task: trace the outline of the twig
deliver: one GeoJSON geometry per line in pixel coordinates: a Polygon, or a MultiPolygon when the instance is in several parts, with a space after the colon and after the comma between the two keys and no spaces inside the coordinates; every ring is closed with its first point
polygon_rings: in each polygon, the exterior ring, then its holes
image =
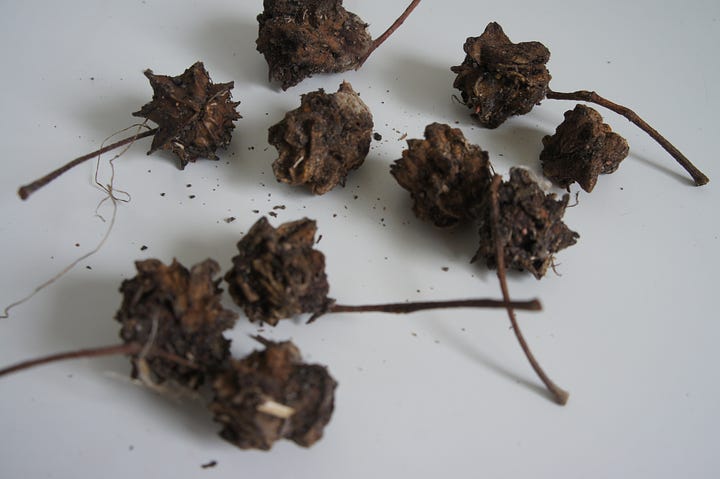
{"type": "Polygon", "coordinates": [[[355,68],[357,70],[362,67],[372,53],[390,36],[401,26],[420,2],[420,0],[413,0],[403,13],[384,33],[374,40],[368,51],[365,54],[360,60],[355,68]]]}
{"type": "MultiPolygon", "coordinates": [[[[42,365],[64,360],[84,358],[90,358],[117,355],[133,355],[142,352],[145,347],[145,344],[133,343],[128,343],[94,348],[84,349],[59,353],[20,362],[2,369],[0,369],[0,377],[31,368],[42,365]]],[[[189,368],[198,369],[198,365],[192,362],[173,354],[157,349],[152,348],[148,356],[156,356],[176,363],[189,368]]]]}
{"type": "Polygon", "coordinates": [[[532,367],[550,392],[551,392],[556,402],[561,405],[565,405],[569,397],[569,393],[558,386],[548,377],[535,358],[530,349],[522,333],[517,321],[513,307],[511,303],[507,283],[504,256],[504,242],[499,230],[499,220],[500,216],[499,209],[498,191],[500,183],[503,178],[499,175],[495,175],[492,182],[490,191],[491,197],[491,211],[493,236],[496,252],[497,274],[500,284],[503,297],[506,303],[506,309],[514,332],[521,347],[532,367]]]}
{"type": "MultiPolygon", "coordinates": [[[[322,316],[331,313],[378,312],[394,314],[406,314],[424,310],[452,308],[505,308],[508,303],[506,301],[489,299],[469,299],[465,300],[430,301],[420,302],[392,303],[365,305],[352,305],[332,304],[324,311],[313,315],[308,321],[309,324],[322,316]]],[[[542,308],[540,301],[536,299],[524,301],[514,301],[510,303],[516,309],[532,311],[540,311],[542,308]]]]}
{"type": "Polygon", "coordinates": [[[21,199],[26,200],[32,193],[46,185],[67,171],[80,164],[86,161],[96,157],[104,153],[133,142],[139,139],[152,136],[157,132],[158,128],[153,128],[141,133],[136,134],[95,151],[77,158],[71,161],[57,169],[38,179],[30,183],[19,188],[18,193],[21,199]]]}

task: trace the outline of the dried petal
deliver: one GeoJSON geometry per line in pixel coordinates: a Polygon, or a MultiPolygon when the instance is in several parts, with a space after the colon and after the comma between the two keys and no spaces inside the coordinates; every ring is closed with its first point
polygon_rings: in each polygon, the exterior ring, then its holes
{"type": "Polygon", "coordinates": [[[220,435],[225,439],[243,449],[270,449],[275,441],[283,438],[291,440],[304,447],[310,447],[322,437],[324,428],[331,419],[334,406],[334,391],[337,385],[324,366],[303,363],[298,348],[292,342],[274,342],[256,338],[266,346],[266,350],[254,352],[242,360],[233,360],[225,371],[217,376],[213,384],[214,398],[210,406],[216,421],[224,425],[220,435]]]}
{"type": "Polygon", "coordinates": [[[565,120],[558,126],[554,135],[543,137],[544,148],[540,155],[544,175],[559,186],[565,188],[576,181],[586,192],[591,192],[596,184],[598,175],[614,172],[624,158],[628,155],[629,147],[625,139],[612,131],[608,125],[603,123],[602,116],[592,108],[579,104],[572,110],[565,112],[565,120]]]}
{"type": "Polygon", "coordinates": [[[526,169],[512,168],[510,172],[510,180],[500,184],[498,191],[499,220],[498,231],[494,231],[490,206],[485,206],[480,221],[480,246],[472,261],[484,258],[488,267],[492,268],[496,267],[495,246],[493,234],[499,234],[504,245],[505,263],[508,268],[529,271],[539,280],[552,264],[555,253],[576,243],[579,235],[567,227],[562,220],[569,198],[567,194],[557,201],[554,194],[545,194],[526,169]]]}
{"type": "MultiPolygon", "coordinates": [[[[188,387],[195,388],[201,384],[206,373],[216,370],[228,359],[230,341],[223,337],[223,331],[233,328],[238,314],[221,307],[221,290],[218,286],[219,280],[212,279],[220,270],[219,265],[210,259],[196,265],[189,271],[175,259],[169,267],[154,258],[136,262],[138,274],[132,279],[123,281],[120,290],[123,295],[122,305],[115,318],[122,325],[120,336],[125,343],[146,344],[198,364],[201,369],[192,369],[168,360],[150,355],[146,360],[157,382],[171,380],[188,387]]],[[[139,357],[132,357],[133,377],[137,377],[139,357]]]]}
{"type": "Polygon", "coordinates": [[[425,140],[413,139],[407,141],[408,149],[404,150],[401,158],[391,166],[391,173],[402,187],[410,191],[414,203],[413,210],[418,218],[431,222],[439,227],[450,227],[474,217],[483,197],[487,195],[491,176],[488,153],[478,146],[468,143],[461,131],[444,124],[434,123],[427,126],[424,133],[425,140]]]}
{"type": "Polygon", "coordinates": [[[226,147],[230,142],[235,120],[242,118],[235,109],[240,102],[231,102],[231,90],[235,86],[233,82],[213,84],[202,62],[196,62],[181,75],[174,77],[153,74],[152,70],[146,70],[145,75],[149,80],[154,91],[153,100],[132,115],[146,118],[158,124],[158,131],[154,137],[149,154],[159,149],[171,151],[179,157],[181,169],[198,158],[217,160],[216,151],[219,147],[226,147]]]}
{"type": "Polygon", "coordinates": [[[457,75],[453,86],[461,91],[462,99],[472,111],[472,115],[483,127],[496,128],[511,116],[526,114],[545,97],[551,77],[545,65],[549,59],[551,53],[542,43],[533,42],[512,43],[498,23],[489,23],[481,37],[468,37],[464,46],[466,57],[462,64],[451,68],[457,75]]]}
{"type": "Polygon", "coordinates": [[[324,312],[333,301],[327,297],[329,286],[325,272],[325,258],[321,252],[313,248],[316,223],[306,218],[301,220],[282,224],[277,229],[272,227],[266,218],[262,216],[237,244],[239,254],[233,258],[233,267],[225,276],[232,298],[245,312],[251,321],[263,321],[275,326],[280,319],[292,317],[304,313],[315,313],[324,312]]]}
{"type": "Polygon", "coordinates": [[[343,185],[349,172],[360,167],[368,153],[370,145],[373,125],[372,114],[349,83],[343,81],[337,93],[327,95],[322,89],[301,96],[301,107],[287,113],[284,119],[269,129],[269,142],[277,148],[279,156],[273,164],[273,170],[278,181],[293,185],[307,184],[314,194],[324,194],[339,184],[343,185]]]}
{"type": "Polygon", "coordinates": [[[264,0],[264,11],[257,18],[259,25],[259,35],[256,42],[258,51],[264,55],[269,67],[269,78],[280,82],[284,90],[317,73],[327,73],[342,72],[355,68],[372,44],[372,39],[367,30],[368,25],[356,15],[345,10],[342,5],[342,0],[264,0]]]}

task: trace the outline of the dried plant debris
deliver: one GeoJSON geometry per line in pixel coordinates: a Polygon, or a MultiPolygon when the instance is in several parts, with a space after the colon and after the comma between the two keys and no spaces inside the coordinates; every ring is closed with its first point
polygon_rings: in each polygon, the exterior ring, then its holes
{"type": "Polygon", "coordinates": [[[494,238],[493,233],[501,236],[504,247],[504,261],[508,268],[530,271],[537,279],[542,278],[553,262],[555,253],[576,243],[579,235],[567,227],[562,220],[569,198],[567,194],[557,201],[554,194],[546,194],[531,176],[530,172],[521,168],[511,168],[510,179],[499,185],[498,192],[498,200],[499,212],[498,231],[494,231],[490,205],[482,209],[483,215],[479,218],[480,246],[473,260],[484,259],[488,267],[495,268],[497,264],[494,238]]]}
{"type": "Polygon", "coordinates": [[[198,158],[217,160],[216,149],[229,145],[235,120],[241,118],[235,109],[239,103],[231,101],[231,92],[234,82],[213,84],[202,62],[197,62],[180,75],[175,77],[156,75],[149,69],[144,72],[154,91],[153,99],[132,115],[146,118],[158,124],[158,130],[154,137],[149,154],[159,149],[171,151],[179,157],[181,169],[198,158]]]}
{"type": "Polygon", "coordinates": [[[478,146],[468,143],[461,131],[444,124],[434,123],[427,126],[424,133],[425,140],[415,139],[407,140],[408,148],[402,152],[402,158],[391,164],[391,173],[402,187],[409,191],[413,200],[413,211],[418,218],[431,222],[439,227],[450,227],[474,218],[483,198],[487,195],[491,177],[491,172],[488,153],[478,146]]]}
{"type": "Polygon", "coordinates": [[[550,57],[550,52],[542,43],[532,42],[512,43],[499,24],[493,22],[488,24],[482,36],[468,38],[464,46],[466,57],[462,64],[451,68],[457,75],[453,86],[460,90],[464,102],[472,111],[472,115],[483,127],[496,128],[511,116],[526,114],[545,97],[551,77],[545,65],[550,57]]]}
{"type": "MultiPolygon", "coordinates": [[[[460,90],[463,102],[471,109],[471,114],[482,127],[496,128],[511,116],[526,114],[544,99],[580,101],[596,104],[623,116],[649,135],[673,157],[690,175],[698,186],[709,183],[709,178],[701,171],[681,152],[663,136],[628,107],[613,102],[588,89],[571,92],[554,92],[549,85],[551,77],[546,67],[551,52],[540,42],[512,43],[497,23],[491,22],[480,37],[468,37],[464,46],[466,56],[462,64],[450,69],[457,74],[453,86],[460,90]]],[[[621,151],[623,147],[616,146],[621,151]]]]}
{"type": "Polygon", "coordinates": [[[264,11],[257,17],[259,25],[259,35],[256,43],[258,51],[264,55],[269,67],[269,79],[280,82],[284,90],[317,73],[330,73],[343,72],[355,68],[374,42],[367,30],[367,24],[356,15],[344,9],[342,0],[263,0],[264,11]]]}
{"type": "Polygon", "coordinates": [[[367,155],[370,147],[373,124],[372,114],[349,83],[343,82],[335,94],[326,94],[323,89],[302,95],[300,107],[287,113],[284,119],[269,129],[269,142],[278,149],[279,156],[273,164],[273,170],[277,180],[292,185],[307,185],[314,194],[324,194],[339,184],[343,185],[349,172],[361,166],[367,155]]]}
{"type": "Polygon", "coordinates": [[[629,147],[625,139],[612,131],[610,127],[604,123],[601,115],[592,108],[578,104],[574,109],[566,112],[564,121],[558,126],[554,135],[544,137],[542,141],[544,148],[540,155],[544,175],[559,186],[566,188],[576,181],[587,193],[592,191],[600,174],[612,173],[618,168],[621,161],[628,155],[629,147]]]}
{"type": "Polygon", "coordinates": [[[264,351],[256,351],[241,360],[233,360],[225,371],[217,376],[213,383],[214,398],[210,406],[216,421],[224,425],[220,435],[225,439],[243,449],[254,449],[269,450],[278,439],[289,439],[302,446],[309,447],[321,438],[325,427],[331,419],[334,406],[334,391],[337,385],[324,366],[303,363],[299,349],[291,342],[273,342],[257,337],[265,346],[264,351]]]}
{"type": "Polygon", "coordinates": [[[148,365],[155,382],[160,383],[169,380],[190,388],[195,388],[202,384],[206,374],[219,369],[228,358],[230,341],[223,337],[223,331],[233,327],[237,317],[236,313],[222,307],[219,281],[212,278],[221,270],[215,261],[208,259],[194,266],[189,270],[175,260],[169,267],[155,258],[136,262],[137,274],[134,278],[123,281],[120,290],[123,295],[122,305],[115,318],[122,325],[120,336],[125,343],[141,344],[172,354],[201,366],[200,368],[189,368],[159,356],[152,355],[145,359],[139,356],[133,357],[133,377],[137,377],[141,360],[148,365]]]}
{"type": "Polygon", "coordinates": [[[232,298],[245,312],[251,321],[262,321],[274,326],[282,319],[306,313],[322,313],[334,302],[327,297],[329,289],[325,268],[325,256],[313,247],[315,243],[316,223],[308,218],[282,224],[276,228],[270,225],[266,217],[261,217],[237,244],[239,254],[233,258],[233,267],[225,276],[232,298]]]}

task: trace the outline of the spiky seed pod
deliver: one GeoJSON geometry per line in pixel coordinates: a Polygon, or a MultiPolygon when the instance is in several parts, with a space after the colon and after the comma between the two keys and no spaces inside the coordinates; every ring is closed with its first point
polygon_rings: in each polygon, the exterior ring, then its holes
{"type": "Polygon", "coordinates": [[[202,384],[207,374],[220,368],[229,356],[230,341],[224,338],[223,332],[233,327],[237,318],[237,314],[221,306],[221,290],[218,286],[219,280],[212,279],[220,270],[219,265],[210,258],[194,266],[189,270],[174,259],[170,267],[155,258],[136,262],[137,274],[134,278],[123,281],[120,290],[123,295],[122,305],[114,318],[122,325],[120,336],[124,342],[141,344],[170,353],[194,363],[199,368],[193,369],[150,354],[147,358],[131,357],[134,378],[138,373],[138,360],[143,359],[147,363],[155,381],[159,383],[169,380],[190,388],[195,388],[202,384]]]}
{"type": "Polygon", "coordinates": [[[225,276],[232,298],[245,312],[251,321],[262,321],[274,326],[282,319],[305,313],[321,313],[334,302],[327,297],[329,286],[325,270],[325,256],[313,247],[315,242],[316,222],[306,218],[301,220],[285,223],[276,228],[270,225],[266,217],[261,217],[237,244],[239,252],[233,259],[233,267],[225,276]]]}
{"type": "Polygon", "coordinates": [[[259,35],[256,43],[258,51],[264,55],[269,67],[269,79],[280,82],[284,90],[317,73],[328,73],[343,72],[355,68],[372,44],[372,39],[367,30],[368,25],[356,15],[344,9],[341,0],[263,0],[264,10],[257,18],[259,25],[259,35]]]}
{"type": "Polygon", "coordinates": [[[265,346],[264,351],[256,351],[241,360],[233,360],[223,372],[217,375],[213,383],[214,396],[210,406],[216,421],[222,424],[221,436],[242,449],[256,449],[269,450],[278,439],[289,439],[302,446],[309,447],[321,438],[325,427],[331,419],[334,406],[334,391],[337,385],[324,366],[303,363],[298,349],[292,342],[273,342],[257,337],[265,346]]]}
{"type": "Polygon", "coordinates": [[[540,155],[544,175],[560,187],[567,188],[576,181],[587,193],[592,191],[600,174],[607,174],[616,171],[623,159],[627,157],[629,150],[628,142],[621,136],[613,132],[609,125],[604,123],[601,115],[592,108],[579,104],[574,109],[565,112],[563,122],[558,126],[554,135],[543,137],[542,142],[544,147],[540,155]]]}
{"type": "Polygon", "coordinates": [[[562,220],[569,198],[567,194],[558,201],[554,194],[545,194],[528,171],[521,168],[511,168],[510,179],[501,183],[498,190],[499,221],[498,230],[494,229],[489,205],[482,209],[483,214],[479,218],[479,248],[473,260],[484,259],[488,267],[496,268],[496,256],[494,235],[500,235],[504,248],[504,261],[508,268],[530,271],[537,279],[541,279],[552,264],[555,253],[576,243],[579,235],[568,228],[562,220]]]}
{"type": "Polygon", "coordinates": [[[464,46],[466,56],[462,64],[451,68],[457,75],[453,86],[460,90],[463,101],[472,111],[472,116],[485,128],[496,128],[511,116],[526,114],[546,96],[551,77],[545,65],[550,57],[550,52],[542,43],[532,42],[512,43],[498,23],[489,23],[480,37],[468,37],[464,46]]]}
{"type": "Polygon", "coordinates": [[[491,177],[491,172],[488,153],[476,145],[470,144],[459,129],[455,129],[445,124],[434,123],[427,126],[424,133],[425,140],[411,139],[407,141],[408,148],[402,152],[402,158],[391,164],[391,173],[402,187],[409,191],[413,200],[413,211],[418,218],[431,222],[439,227],[451,227],[474,218],[483,197],[487,195],[491,177]]]}
{"type": "Polygon", "coordinates": [[[132,115],[149,119],[158,125],[158,130],[154,137],[149,154],[159,149],[171,151],[179,158],[181,169],[198,158],[217,160],[216,150],[221,147],[226,147],[230,142],[235,120],[241,118],[236,109],[239,102],[231,102],[233,82],[213,84],[202,62],[197,62],[180,75],[175,77],[156,75],[149,69],[144,72],[154,91],[153,99],[132,115]]]}
{"type": "Polygon", "coordinates": [[[373,121],[371,112],[349,83],[343,82],[336,93],[326,94],[323,89],[302,95],[300,107],[287,113],[284,119],[270,128],[268,137],[269,143],[277,148],[279,156],[273,163],[273,171],[278,181],[293,185],[307,185],[314,194],[320,195],[329,191],[339,184],[343,186],[349,172],[360,167],[368,154],[372,135],[373,121]]]}

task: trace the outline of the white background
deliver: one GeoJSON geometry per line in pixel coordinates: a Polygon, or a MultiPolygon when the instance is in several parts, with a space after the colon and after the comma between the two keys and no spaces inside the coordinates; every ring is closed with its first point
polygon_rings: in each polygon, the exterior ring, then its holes
{"type": "MultiPolygon", "coordinates": [[[[338,383],[335,414],[321,441],[309,450],[284,441],[268,452],[242,451],[221,440],[202,402],[176,402],[127,382],[128,362],[123,357],[61,363],[0,379],[0,476],[5,478],[252,477],[258,478],[463,477],[717,477],[720,388],[716,287],[720,243],[718,146],[720,6],[716,1],[423,1],[405,25],[358,72],[316,77],[284,92],[267,82],[267,66],[254,47],[261,1],[4,1],[0,3],[0,163],[0,252],[0,304],[19,299],[98,243],[107,226],[93,215],[103,193],[93,186],[94,163],[83,164],[23,203],[15,195],[16,188],[78,155],[96,149],[106,136],[135,122],[131,115],[153,96],[142,70],[175,75],[202,59],[215,82],[235,81],[234,98],[242,102],[233,141],[219,163],[200,161],[179,172],[175,159],[165,154],[145,155],[151,140],[138,141],[117,163],[115,186],[132,194],[132,201],[119,208],[115,230],[99,252],[0,322],[0,366],[45,353],[116,343],[120,282],[134,275],[134,260],[151,257],[190,265],[212,256],[228,270],[238,240],[259,216],[282,204],[273,225],[307,216],[318,221],[333,297],[347,304],[500,295],[495,273],[469,261],[475,250],[475,227],[442,232],[413,218],[409,196],[387,172],[406,144],[400,137],[420,138],[427,122],[450,122],[487,151],[498,173],[518,164],[538,171],[542,136],[552,133],[573,102],[550,101],[492,131],[475,127],[465,108],[453,101],[451,66],[462,62],[464,38],[479,35],[489,21],[499,21],[513,41],[542,41],[550,50],[554,90],[590,89],[636,110],[705,171],[712,181],[699,189],[662,149],[625,119],[601,110],[607,122],[630,142],[631,153],[615,174],[600,178],[593,194],[580,193],[578,206],[567,210],[566,223],[581,235],[578,244],[557,254],[558,272],[538,281],[528,275],[511,274],[509,289],[514,298],[541,297],[545,312],[519,315],[527,338],[550,376],[572,393],[566,408],[551,402],[516,344],[504,312],[438,311],[397,318],[378,314],[329,316],[308,327],[301,320],[263,328],[242,318],[232,333],[234,354],[246,354],[257,346],[247,336],[259,332],[276,340],[294,339],[309,361],[327,364],[338,383]],[[266,143],[267,128],[299,104],[299,94],[322,87],[333,92],[343,79],[350,81],[374,113],[375,130],[383,136],[345,186],[320,197],[275,182],[270,167],[276,151],[266,143]],[[214,459],[216,468],[200,468],[214,459]]],[[[347,0],[345,6],[368,22],[375,37],[406,7],[403,1],[347,0]]]]}

